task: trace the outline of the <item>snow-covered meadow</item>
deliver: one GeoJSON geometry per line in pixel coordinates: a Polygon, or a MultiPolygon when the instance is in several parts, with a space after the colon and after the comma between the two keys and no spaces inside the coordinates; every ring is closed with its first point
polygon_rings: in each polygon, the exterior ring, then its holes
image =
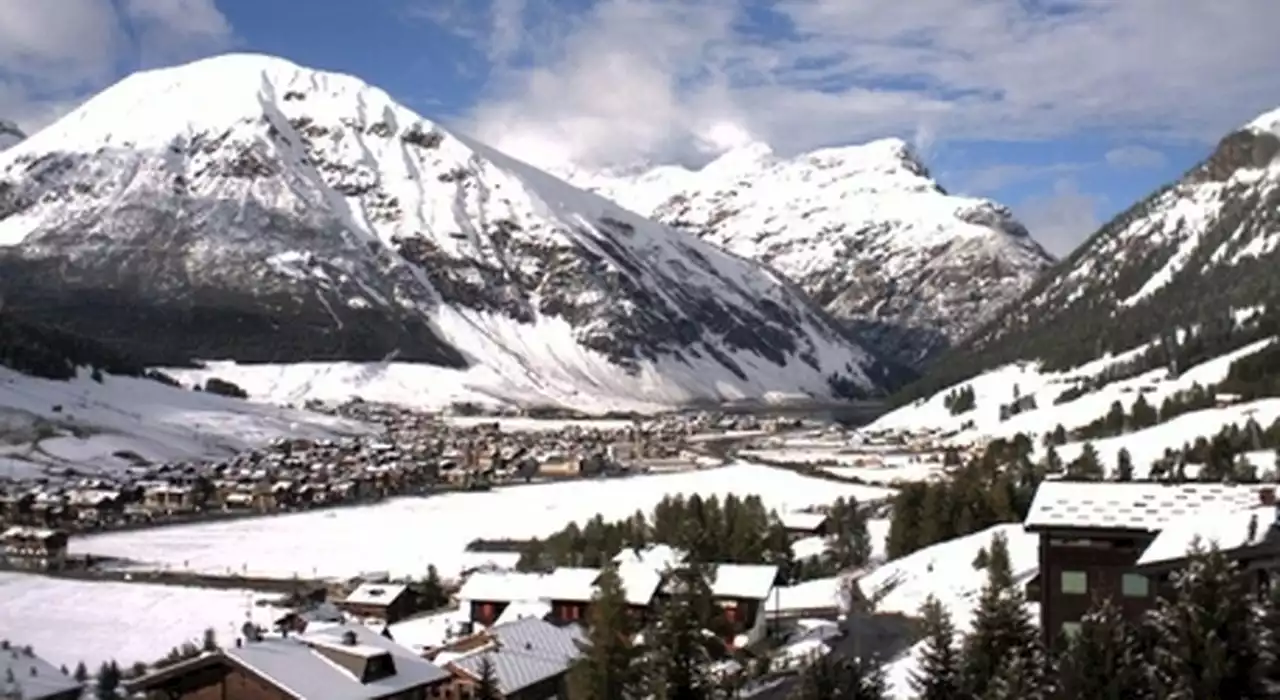
{"type": "Polygon", "coordinates": [[[131,462],[116,453],[132,453],[151,462],[227,456],[283,436],[330,438],[367,432],[371,428],[345,419],[174,388],[156,381],[106,375],[96,382],[86,370],[70,381],[55,381],[31,377],[0,366],[0,476],[34,476],[49,466],[73,466],[83,470],[108,470],[130,466],[131,462]]]}
{"type": "Polygon", "coordinates": [[[274,599],[269,594],[240,590],[217,590],[128,583],[79,581],[0,572],[0,636],[16,644],[31,645],[38,654],[55,665],[71,667],[83,660],[91,672],[102,662],[114,659],[124,666],[138,661],[153,662],[164,656],[170,649],[188,641],[199,643],[205,630],[211,628],[224,643],[236,637],[246,618],[266,626],[282,613],[280,608],[255,603],[274,599]]]}
{"type": "Polygon", "coordinates": [[[523,538],[549,535],[572,521],[584,522],[600,513],[607,521],[627,517],[639,510],[647,512],[665,496],[680,493],[758,495],[770,506],[781,511],[828,503],[843,495],[866,501],[888,497],[893,490],[806,477],[783,469],[742,463],[698,471],[614,479],[506,487],[487,492],[453,493],[423,498],[401,498],[369,506],[218,523],[178,526],[99,535],[72,540],[71,552],[115,556],[143,562],[146,568],[182,569],[216,574],[235,573],[283,577],[347,577],[370,571],[388,571],[393,575],[421,576],[432,563],[446,576],[456,575],[467,563],[466,544],[477,538],[523,538]]]}

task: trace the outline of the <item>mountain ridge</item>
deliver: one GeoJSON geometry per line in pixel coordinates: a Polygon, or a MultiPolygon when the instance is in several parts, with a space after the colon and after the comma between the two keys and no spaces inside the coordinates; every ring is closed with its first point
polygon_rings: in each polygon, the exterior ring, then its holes
{"type": "Polygon", "coordinates": [[[1051,371],[1147,346],[1159,356],[1175,357],[1174,347],[1192,342],[1231,346],[1254,339],[1253,329],[1275,325],[1280,307],[1280,286],[1272,272],[1280,261],[1280,109],[1264,114],[1224,135],[1207,155],[1175,181],[1156,189],[1102,226],[1056,267],[1039,279],[1026,293],[944,359],[939,369],[906,394],[916,396],[929,387],[945,385],[1011,361],[1039,360],[1051,371]]]}
{"type": "Polygon", "coordinates": [[[652,222],[419,116],[355,77],[315,71],[269,55],[233,54],[128,77],[0,156],[0,285],[12,303],[65,319],[72,329],[138,353],[152,364],[176,364],[193,357],[258,362],[415,360],[468,373],[483,367],[488,391],[531,393],[554,404],[594,395],[633,396],[666,403],[788,394],[823,396],[880,393],[902,377],[898,368],[860,347],[851,335],[771,271],[683,233],[652,222]]]}
{"type": "Polygon", "coordinates": [[[731,150],[696,171],[679,166],[661,166],[629,175],[572,170],[562,172],[570,182],[605,195],[633,211],[698,235],[733,253],[762,262],[798,284],[823,307],[886,355],[920,366],[980,326],[997,309],[1018,296],[1053,260],[1006,207],[989,200],[951,195],[935,180],[919,155],[901,138],[885,138],[858,145],[823,148],[791,157],[779,157],[766,143],[752,142],[731,150]]]}

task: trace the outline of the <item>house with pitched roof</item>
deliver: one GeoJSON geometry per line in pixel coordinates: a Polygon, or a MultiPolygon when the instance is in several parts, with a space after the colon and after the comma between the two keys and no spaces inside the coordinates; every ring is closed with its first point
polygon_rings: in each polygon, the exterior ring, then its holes
{"type": "Polygon", "coordinates": [[[300,636],[263,636],[247,627],[245,637],[236,640],[235,645],[161,668],[126,684],[129,693],[143,693],[175,699],[232,698],[248,700],[363,700],[438,698],[451,681],[452,674],[414,652],[361,625],[340,625],[300,636]]]}
{"type": "Polygon", "coordinates": [[[433,652],[432,659],[452,674],[452,680],[439,696],[444,700],[463,700],[470,697],[483,674],[486,663],[491,670],[499,693],[504,700],[549,700],[566,696],[565,679],[572,665],[580,656],[586,639],[581,627],[575,624],[558,625],[536,618],[524,618],[495,626],[433,652]]]}
{"type": "Polygon", "coordinates": [[[364,582],[353,590],[342,600],[337,603],[338,608],[360,620],[377,620],[387,624],[393,624],[406,617],[413,612],[414,601],[412,592],[407,585],[378,582],[364,582]]]}
{"type": "Polygon", "coordinates": [[[1040,603],[1041,626],[1048,642],[1061,633],[1072,634],[1079,630],[1080,620],[1099,596],[1112,599],[1128,617],[1136,618],[1152,608],[1159,597],[1169,592],[1168,575],[1182,565],[1193,542],[1216,546],[1230,556],[1255,568],[1260,583],[1266,580],[1280,550],[1280,537],[1271,529],[1276,520],[1274,486],[1251,484],[1128,482],[1073,482],[1052,480],[1040,484],[1024,522],[1024,529],[1039,536],[1039,573],[1028,585],[1028,598],[1040,603]]]}
{"type": "Polygon", "coordinates": [[[8,641],[0,641],[0,698],[18,698],[22,700],[77,700],[85,690],[80,684],[37,655],[31,647],[18,646],[8,641]]]}

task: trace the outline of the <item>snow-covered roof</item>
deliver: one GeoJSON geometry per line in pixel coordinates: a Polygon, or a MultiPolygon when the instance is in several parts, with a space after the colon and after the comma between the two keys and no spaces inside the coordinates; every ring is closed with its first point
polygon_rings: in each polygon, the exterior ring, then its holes
{"type": "Polygon", "coordinates": [[[388,605],[407,592],[407,586],[402,584],[372,583],[363,583],[355,589],[344,599],[344,603],[367,605],[388,605]]]}
{"type": "Polygon", "coordinates": [[[674,567],[683,561],[685,554],[668,545],[662,544],[656,544],[643,549],[626,548],[613,557],[613,562],[620,565],[630,563],[635,563],[647,565],[659,571],[674,567]]]}
{"type": "Polygon", "coordinates": [[[544,619],[551,613],[551,606],[547,601],[517,601],[508,605],[494,622],[494,626],[499,626],[508,623],[528,618],[544,619]]]}
{"type": "Polygon", "coordinates": [[[662,572],[650,566],[640,563],[625,563],[617,565],[617,571],[627,602],[632,605],[648,605],[662,582],[662,572]]]}
{"type": "Polygon", "coordinates": [[[596,568],[568,567],[559,567],[545,577],[542,582],[543,588],[542,598],[549,600],[572,601],[590,601],[595,591],[595,582],[601,574],[601,570],[596,568]]]}
{"type": "Polygon", "coordinates": [[[1260,505],[1252,508],[1223,512],[1216,509],[1201,512],[1169,523],[1149,545],[1137,562],[1138,567],[1181,559],[1187,555],[1194,541],[1199,539],[1203,547],[1215,546],[1225,551],[1262,544],[1267,537],[1269,531],[1277,522],[1278,509],[1274,506],[1260,505]]]}
{"type": "Polygon", "coordinates": [[[794,511],[780,514],[779,517],[780,521],[785,528],[795,530],[810,531],[815,530],[821,526],[827,519],[828,515],[821,513],[815,513],[794,511]]]}
{"type": "Polygon", "coordinates": [[[478,678],[485,658],[491,663],[500,694],[511,695],[524,688],[562,673],[581,653],[578,644],[585,639],[580,627],[573,625],[561,627],[536,618],[527,618],[492,627],[488,632],[499,641],[496,649],[487,649],[452,660],[452,665],[478,678]]]}
{"type": "Polygon", "coordinates": [[[516,572],[497,572],[481,571],[468,576],[456,596],[463,601],[482,601],[507,602],[539,600],[544,599],[543,574],[516,572]]]}
{"type": "Polygon", "coordinates": [[[1045,481],[1039,486],[1024,523],[1025,528],[1089,528],[1133,530],[1157,532],[1174,520],[1208,510],[1224,512],[1249,508],[1260,503],[1259,485],[1198,483],[1169,484],[1150,482],[1087,482],[1045,481]]]}
{"type": "Polygon", "coordinates": [[[712,586],[712,592],[715,597],[749,600],[766,600],[773,588],[778,574],[778,566],[768,565],[718,564],[715,570],[715,579],[712,586]]]}
{"type": "Polygon", "coordinates": [[[270,638],[224,649],[223,653],[294,696],[317,700],[358,700],[395,694],[448,678],[447,672],[417,655],[413,650],[398,644],[360,625],[341,625],[298,638],[270,638]],[[356,644],[346,648],[359,649],[374,648],[392,655],[395,661],[395,674],[378,680],[362,683],[347,671],[318,653],[311,645],[333,648],[347,631],[354,633],[356,644]]]}

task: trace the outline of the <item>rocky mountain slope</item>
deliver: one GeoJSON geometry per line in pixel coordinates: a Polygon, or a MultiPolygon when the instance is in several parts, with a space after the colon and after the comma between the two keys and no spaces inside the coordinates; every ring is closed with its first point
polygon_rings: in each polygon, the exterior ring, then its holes
{"type": "Polygon", "coordinates": [[[938,368],[928,385],[940,385],[1016,359],[1041,359],[1049,370],[1074,366],[1104,355],[1144,346],[1185,346],[1190,342],[1226,349],[1280,326],[1280,278],[1275,272],[1280,264],[1280,109],[1261,116],[1224,137],[1206,160],[1107,223],[1061,264],[1039,280],[1016,304],[972,337],[938,368]],[[1258,330],[1241,334],[1247,325],[1258,330]]]}
{"type": "Polygon", "coordinates": [[[674,229],[655,223],[424,119],[354,77],[313,71],[270,56],[232,55],[130,76],[61,120],[0,155],[0,290],[15,307],[117,346],[154,364],[175,364],[192,357],[259,362],[408,360],[485,375],[485,389],[499,396],[519,388],[540,391],[541,400],[568,404],[603,395],[666,403],[790,393],[826,397],[879,391],[895,381],[894,369],[863,349],[838,325],[778,275],[674,229]]]}
{"type": "Polygon", "coordinates": [[[982,324],[994,311],[1023,292],[1053,261],[1006,208],[987,200],[949,195],[933,179],[909,147],[900,139],[885,139],[863,145],[825,149],[781,159],[763,144],[747,145],[727,153],[698,171],[666,166],[633,174],[568,173],[571,182],[602,194],[639,213],[688,231],[742,256],[762,261],[797,283],[832,314],[845,321],[884,354],[912,364],[923,363],[982,324]]]}
{"type": "Polygon", "coordinates": [[[25,133],[13,122],[2,119],[0,119],[0,152],[17,144],[26,138],[25,133]]]}

